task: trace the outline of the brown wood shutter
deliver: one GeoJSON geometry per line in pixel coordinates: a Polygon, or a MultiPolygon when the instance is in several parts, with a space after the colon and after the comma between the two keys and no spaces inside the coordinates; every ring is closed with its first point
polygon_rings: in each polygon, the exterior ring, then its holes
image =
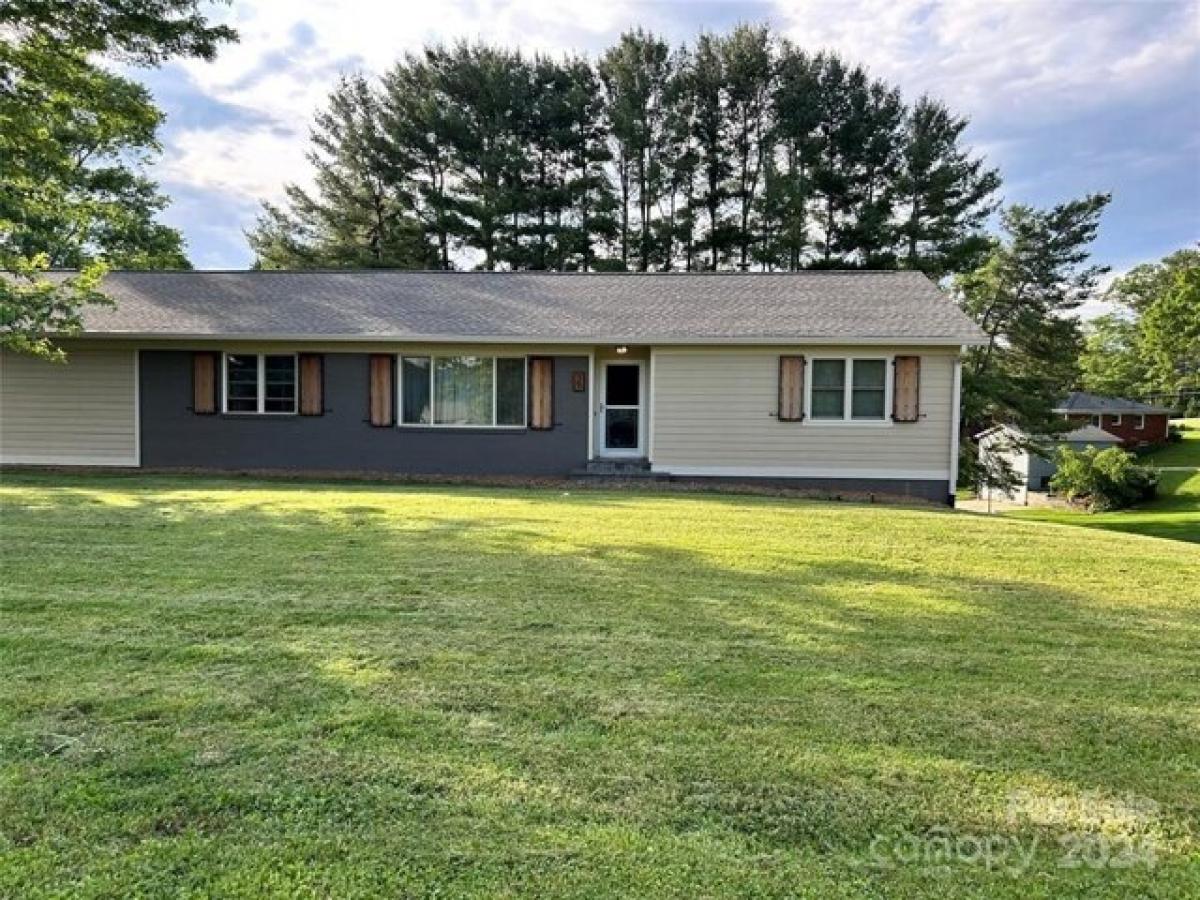
{"type": "Polygon", "coordinates": [[[537,430],[547,430],[553,428],[553,381],[554,359],[546,357],[530,358],[530,377],[529,428],[537,430]]]}
{"type": "Polygon", "coordinates": [[[371,425],[379,427],[391,426],[394,421],[393,378],[393,356],[373,353],[370,357],[369,368],[369,408],[371,425]]]}
{"type": "Polygon", "coordinates": [[[917,422],[919,415],[920,356],[895,356],[894,363],[893,420],[897,422],[917,422]]]}
{"type": "Polygon", "coordinates": [[[217,413],[218,363],[218,354],[213,352],[194,352],[193,357],[193,412],[197,414],[209,415],[217,413]]]}
{"type": "Polygon", "coordinates": [[[306,416],[318,416],[323,414],[323,355],[305,353],[299,355],[299,414],[306,416]]]}
{"type": "Polygon", "coordinates": [[[804,356],[780,356],[779,361],[779,382],[778,415],[779,420],[797,422],[804,419],[804,380],[806,360],[804,356]]]}

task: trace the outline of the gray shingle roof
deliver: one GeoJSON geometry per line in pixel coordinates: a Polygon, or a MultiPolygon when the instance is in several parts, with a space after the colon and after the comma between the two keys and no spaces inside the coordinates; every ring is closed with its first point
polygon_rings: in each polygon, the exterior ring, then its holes
{"type": "Polygon", "coordinates": [[[1061,435],[1056,438],[1059,442],[1074,443],[1120,443],[1122,439],[1089,423],[1081,427],[1061,435]]]}
{"type": "Polygon", "coordinates": [[[1170,409],[1123,398],[1109,397],[1083,392],[1071,392],[1063,402],[1052,411],[1062,414],[1104,414],[1108,413],[1117,414],[1131,413],[1136,414],[1171,414],[1170,409]]]}
{"type": "Polygon", "coordinates": [[[101,287],[117,304],[115,308],[90,308],[84,317],[87,334],[121,335],[428,340],[468,339],[549,342],[733,342],[810,340],[977,342],[982,334],[948,297],[923,274],[912,272],[820,272],[785,274],[708,273],[653,274],[460,273],[366,270],[298,272],[112,272],[101,287]]]}

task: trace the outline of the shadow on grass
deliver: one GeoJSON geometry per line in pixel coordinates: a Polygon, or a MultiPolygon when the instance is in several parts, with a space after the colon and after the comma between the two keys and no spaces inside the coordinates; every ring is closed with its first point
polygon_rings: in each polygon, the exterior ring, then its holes
{"type": "MultiPolygon", "coordinates": [[[[652,536],[631,540],[632,523],[618,514],[646,497],[590,494],[565,499],[582,514],[607,507],[609,517],[570,528],[533,508],[462,515],[437,507],[438,496],[502,502],[510,493],[468,488],[387,488],[435,501],[410,516],[370,500],[318,511],[290,506],[294,486],[253,484],[273,499],[220,505],[150,478],[146,484],[98,484],[121,492],[117,506],[90,488],[41,489],[27,509],[13,503],[6,512],[3,601],[10,624],[0,641],[13,706],[0,727],[30,776],[48,776],[18,820],[31,835],[50,827],[47,811],[62,810],[72,779],[95,780],[97,811],[119,817],[125,803],[143,811],[127,826],[136,834],[170,825],[172,802],[219,829],[283,814],[281,798],[293,798],[292,824],[325,823],[336,786],[350,833],[410,802],[432,834],[463,841],[470,819],[494,817],[497,828],[622,823],[684,835],[705,829],[738,834],[777,850],[862,850],[880,831],[999,828],[1011,791],[1137,793],[1164,803],[1163,832],[1181,833],[1179,797],[1196,796],[1196,778],[1176,765],[1196,748],[1186,712],[1198,699],[1194,653],[1200,634],[1195,615],[1098,604],[1096,595],[1029,580],[931,572],[900,543],[885,560],[860,558],[838,543],[729,561],[652,536]],[[229,798],[227,805],[191,792],[189,778],[229,798]],[[47,745],[61,731],[66,748],[49,755],[47,745]]],[[[357,497],[375,489],[337,484],[326,488],[357,497]]],[[[703,498],[704,503],[743,504],[746,498],[703,498]]]]}

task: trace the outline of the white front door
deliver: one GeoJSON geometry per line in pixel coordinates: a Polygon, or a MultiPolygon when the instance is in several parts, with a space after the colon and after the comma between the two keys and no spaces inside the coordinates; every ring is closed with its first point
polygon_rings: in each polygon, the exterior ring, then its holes
{"type": "Polygon", "coordinates": [[[601,363],[600,403],[596,420],[598,454],[609,457],[644,457],[644,405],[645,391],[644,362],[637,360],[625,361],[605,361],[601,363]]]}

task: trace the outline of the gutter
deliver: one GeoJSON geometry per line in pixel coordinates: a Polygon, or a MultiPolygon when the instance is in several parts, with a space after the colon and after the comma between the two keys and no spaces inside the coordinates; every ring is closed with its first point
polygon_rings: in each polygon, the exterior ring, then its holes
{"type": "Polygon", "coordinates": [[[622,345],[697,346],[725,345],[738,346],[771,346],[804,344],[843,345],[911,345],[960,347],[985,345],[986,339],[965,339],[961,337],[890,335],[855,336],[839,335],[772,335],[733,337],[718,336],[668,337],[649,335],[604,335],[584,337],[537,337],[517,335],[328,334],[239,332],[220,333],[117,332],[113,331],[55,335],[57,339],[242,342],[368,343],[487,344],[583,345],[607,344],[622,345]]]}

